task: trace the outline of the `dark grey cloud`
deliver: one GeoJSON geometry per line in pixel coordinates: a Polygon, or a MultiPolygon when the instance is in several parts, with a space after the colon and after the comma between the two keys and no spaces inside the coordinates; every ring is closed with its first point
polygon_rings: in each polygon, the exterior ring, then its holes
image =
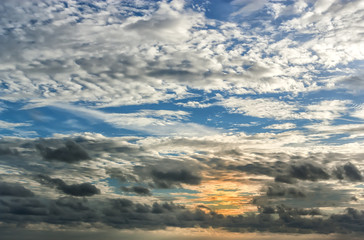
{"type": "Polygon", "coordinates": [[[352,208],[347,208],[345,214],[335,214],[331,215],[329,220],[339,228],[338,231],[347,232],[352,232],[350,231],[359,232],[364,232],[363,228],[364,224],[364,212],[363,210],[359,210],[352,208]]]}
{"type": "Polygon", "coordinates": [[[49,211],[45,203],[37,199],[21,198],[14,198],[12,199],[5,199],[7,200],[0,199],[0,203],[2,218],[6,221],[7,220],[11,222],[15,221],[19,224],[24,223],[20,220],[23,218],[30,218],[43,216],[43,217],[48,215],[49,211]]]}
{"type": "Polygon", "coordinates": [[[34,196],[34,193],[28,189],[19,184],[8,183],[4,182],[0,182],[0,196],[5,196],[24,197],[30,197],[34,196]]]}
{"type": "Polygon", "coordinates": [[[66,194],[74,196],[92,196],[100,193],[100,190],[90,183],[73,184],[69,185],[65,183],[62,179],[54,178],[52,178],[46,175],[38,175],[36,178],[40,183],[51,187],[54,187],[66,194]]]}
{"type": "Polygon", "coordinates": [[[322,214],[320,210],[316,208],[305,209],[301,208],[295,208],[289,207],[285,205],[278,205],[276,206],[259,206],[259,212],[268,214],[281,213],[286,213],[290,215],[301,215],[299,216],[306,215],[317,216],[322,214]]]}
{"type": "Polygon", "coordinates": [[[69,140],[65,142],[65,146],[54,149],[53,149],[49,147],[43,145],[45,144],[40,143],[36,145],[37,148],[45,160],[55,160],[64,162],[69,163],[75,163],[83,160],[87,160],[91,158],[90,157],[86,151],[79,145],[76,142],[69,140]]]}
{"type": "Polygon", "coordinates": [[[308,184],[304,182],[296,184],[291,184],[272,182],[266,182],[266,186],[262,187],[262,194],[253,198],[252,203],[258,206],[267,205],[273,205],[279,203],[292,207],[301,208],[334,207],[332,208],[356,206],[352,199],[353,195],[352,190],[342,189],[338,189],[335,187],[326,183],[316,182],[311,182],[308,184]]]}
{"type": "Polygon", "coordinates": [[[323,169],[323,167],[316,165],[312,163],[306,162],[307,163],[302,163],[296,164],[291,166],[290,171],[290,175],[295,178],[303,180],[317,181],[318,180],[325,179],[329,179],[330,175],[323,169]]]}
{"type": "Polygon", "coordinates": [[[141,186],[133,186],[131,187],[122,187],[121,189],[126,192],[130,192],[140,195],[151,195],[151,193],[149,189],[145,187],[141,186]]]}
{"type": "Polygon", "coordinates": [[[236,166],[232,166],[228,167],[231,169],[235,169],[240,171],[249,173],[257,175],[266,175],[271,176],[274,172],[274,170],[268,166],[265,166],[265,165],[261,163],[255,162],[255,163],[244,165],[236,166]]]}
{"type": "Polygon", "coordinates": [[[8,147],[4,147],[0,146],[0,155],[17,155],[18,153],[19,152],[15,149],[12,149],[8,147]]]}
{"type": "Polygon", "coordinates": [[[132,182],[136,182],[137,180],[137,178],[135,176],[120,169],[114,168],[110,168],[106,170],[106,173],[112,178],[119,180],[121,182],[127,182],[131,181],[132,182]]]}
{"type": "Polygon", "coordinates": [[[67,197],[64,197],[57,199],[55,202],[56,205],[62,207],[66,207],[75,211],[85,211],[90,210],[89,205],[88,207],[88,202],[87,198],[77,198],[67,197]]]}
{"type": "Polygon", "coordinates": [[[153,179],[157,187],[162,188],[169,188],[173,186],[174,184],[178,184],[183,183],[191,185],[199,185],[202,179],[201,177],[196,175],[190,171],[186,169],[176,170],[169,170],[163,171],[155,169],[154,168],[151,172],[151,176],[153,179]]]}
{"type": "Polygon", "coordinates": [[[239,165],[237,166],[231,165],[227,167],[230,170],[236,170],[256,175],[265,175],[269,176],[274,177],[276,182],[280,182],[293,184],[297,182],[297,179],[302,180],[315,181],[322,180],[326,180],[332,178],[346,179],[351,181],[363,179],[360,172],[353,164],[349,163],[344,166],[337,168],[332,175],[327,167],[313,162],[308,162],[307,160],[300,162],[293,162],[289,163],[278,161],[272,163],[270,162],[265,162],[261,163],[257,162],[245,165],[239,165]]]}
{"type": "Polygon", "coordinates": [[[274,180],[276,181],[274,182],[279,182],[292,184],[297,182],[297,180],[288,175],[280,175],[276,176],[274,180]]]}
{"type": "Polygon", "coordinates": [[[334,176],[335,176],[339,179],[342,180],[344,179],[352,181],[362,181],[363,179],[363,177],[359,169],[354,165],[350,162],[349,162],[345,164],[345,165],[337,167],[333,172],[334,176]]]}
{"type": "Polygon", "coordinates": [[[287,174],[289,167],[290,169],[290,164],[282,161],[276,161],[274,162],[255,162],[244,165],[229,165],[227,168],[230,170],[236,170],[248,173],[250,174],[259,175],[275,176],[280,175],[287,174]]]}
{"type": "Polygon", "coordinates": [[[280,184],[275,184],[277,183],[273,184],[272,184],[267,187],[266,195],[270,197],[293,197],[295,198],[300,197],[298,198],[306,197],[306,193],[302,190],[301,190],[294,186],[288,186],[280,184]]]}

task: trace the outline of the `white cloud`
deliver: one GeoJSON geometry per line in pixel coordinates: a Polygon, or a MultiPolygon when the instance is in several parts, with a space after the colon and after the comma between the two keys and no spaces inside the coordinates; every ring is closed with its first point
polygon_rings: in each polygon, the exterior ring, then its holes
{"type": "Polygon", "coordinates": [[[338,118],[344,114],[348,112],[349,108],[348,105],[352,102],[349,100],[326,100],[322,101],[317,104],[307,105],[305,108],[307,109],[306,112],[301,113],[301,117],[307,119],[316,119],[330,121],[335,119],[338,118]]]}
{"type": "Polygon", "coordinates": [[[309,104],[305,105],[298,102],[290,102],[280,101],[273,98],[256,98],[258,99],[244,98],[231,97],[229,98],[221,100],[215,104],[223,106],[231,113],[236,113],[261,118],[270,118],[278,120],[308,119],[314,120],[331,121],[340,117],[348,112],[349,108],[348,105],[352,102],[349,100],[325,100],[318,103],[309,104]]]}
{"type": "Polygon", "coordinates": [[[208,103],[203,103],[195,101],[189,101],[185,103],[177,103],[177,105],[180,105],[184,107],[199,108],[204,108],[212,106],[212,104],[208,103]]]}
{"type": "Polygon", "coordinates": [[[341,136],[342,141],[343,140],[355,140],[360,143],[360,138],[364,137],[363,131],[364,133],[364,124],[332,124],[325,122],[321,123],[308,125],[304,126],[305,128],[309,130],[313,133],[317,133],[317,137],[323,139],[331,137],[332,136],[343,135],[345,136],[341,136]]]}
{"type": "Polygon", "coordinates": [[[363,59],[363,42],[362,37],[363,32],[362,28],[363,24],[362,20],[364,4],[360,0],[345,2],[337,0],[331,1],[318,1],[311,7],[307,9],[298,17],[283,23],[283,29],[291,31],[297,31],[297,33],[308,34],[312,35],[309,41],[305,41],[301,46],[315,52],[319,58],[317,62],[328,67],[333,67],[340,63],[345,64],[356,59],[363,59]]]}
{"type": "Polygon", "coordinates": [[[5,129],[14,130],[16,128],[20,127],[31,126],[31,124],[27,123],[14,123],[0,120],[0,129],[5,129]]]}
{"type": "Polygon", "coordinates": [[[233,97],[226,99],[222,100],[220,104],[228,109],[232,113],[237,113],[255,117],[264,118],[272,118],[280,120],[281,119],[296,119],[298,114],[294,112],[298,110],[298,108],[292,104],[288,104],[288,103],[271,98],[262,98],[254,99],[248,98],[244,99],[233,97]]]}
{"type": "MultiPolygon", "coordinates": [[[[266,22],[265,29],[255,28],[249,25],[220,22],[206,18],[203,13],[184,7],[184,1],[160,2],[142,1],[134,3],[100,2],[95,3],[97,10],[84,5],[82,13],[79,9],[76,1],[68,1],[68,7],[56,1],[19,4],[15,1],[3,1],[1,27],[1,58],[6,63],[1,66],[2,99],[13,101],[31,99],[36,103],[46,105],[50,102],[90,102],[101,107],[150,103],[183,98],[188,95],[189,89],[199,89],[204,91],[219,90],[227,90],[231,93],[300,92],[320,89],[315,83],[315,76],[329,67],[363,58],[360,22],[362,4],[358,1],[336,4],[326,9],[318,5],[310,8],[302,1],[284,7],[280,5],[280,14],[288,14],[288,8],[295,9],[292,13],[301,14],[293,19],[282,23],[281,29],[266,22]],[[293,31],[305,34],[313,23],[313,37],[308,40],[294,38],[290,35],[281,40],[275,36],[293,31]],[[267,32],[271,32],[273,37],[268,37],[267,32]]],[[[266,1],[259,1],[259,5],[243,2],[235,4],[242,4],[245,14],[259,10],[270,11],[273,6],[266,1]]]]}
{"type": "Polygon", "coordinates": [[[351,116],[362,119],[364,119],[364,104],[363,104],[359,106],[351,113],[351,116]]]}
{"type": "Polygon", "coordinates": [[[275,124],[264,127],[264,129],[270,129],[283,130],[292,129],[296,128],[296,124],[292,123],[285,123],[281,124],[275,124]]]}

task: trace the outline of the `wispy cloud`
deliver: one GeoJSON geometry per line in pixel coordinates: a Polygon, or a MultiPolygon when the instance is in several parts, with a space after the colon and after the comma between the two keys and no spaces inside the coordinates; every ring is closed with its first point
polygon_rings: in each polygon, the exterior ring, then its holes
{"type": "Polygon", "coordinates": [[[31,126],[31,124],[29,123],[16,123],[8,122],[0,120],[0,128],[14,130],[15,128],[27,126],[31,126]]]}
{"type": "Polygon", "coordinates": [[[69,112],[77,116],[87,119],[96,119],[112,125],[116,128],[121,128],[138,131],[154,135],[164,135],[197,136],[218,134],[217,130],[194,123],[183,121],[189,118],[189,113],[184,111],[162,110],[143,110],[133,113],[109,113],[94,109],[80,106],[65,104],[54,103],[52,106],[69,112]]]}

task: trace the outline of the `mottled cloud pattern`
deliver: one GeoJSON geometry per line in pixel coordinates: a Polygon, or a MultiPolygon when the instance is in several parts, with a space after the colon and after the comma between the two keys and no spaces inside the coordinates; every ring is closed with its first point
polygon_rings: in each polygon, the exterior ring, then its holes
{"type": "Polygon", "coordinates": [[[1,0],[0,5],[0,234],[5,240],[16,239],[254,239],[362,239],[364,220],[364,87],[363,78],[364,56],[364,3],[360,0],[303,0],[289,1],[267,0],[212,0],[104,1],[48,0],[31,1],[1,0]]]}

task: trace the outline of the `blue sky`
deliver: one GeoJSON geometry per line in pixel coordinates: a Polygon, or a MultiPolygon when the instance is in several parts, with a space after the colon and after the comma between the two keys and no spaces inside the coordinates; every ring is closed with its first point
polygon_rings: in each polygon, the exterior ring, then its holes
{"type": "MultiPolygon", "coordinates": [[[[232,216],[251,212],[265,214],[262,209],[270,207],[278,214],[280,204],[304,209],[317,208],[324,214],[349,214],[345,208],[363,210],[363,191],[357,183],[363,180],[364,110],[364,81],[363,2],[358,0],[299,0],[291,1],[269,0],[231,0],[97,1],[53,0],[31,1],[5,1],[0,2],[0,152],[1,166],[0,179],[7,199],[24,195],[52,205],[55,200],[70,196],[69,202],[80,201],[81,188],[87,185],[89,204],[94,205],[105,199],[129,199],[134,204],[159,204],[168,199],[193,211],[198,208],[232,216]],[[327,204],[307,200],[322,191],[327,204]],[[23,194],[13,195],[12,186],[23,194]],[[282,161],[284,165],[281,172],[277,171],[282,161]],[[24,183],[31,187],[22,191],[24,183]]],[[[204,225],[229,230],[223,223],[209,222],[204,225]]],[[[53,222],[40,218],[33,230],[53,222]]],[[[4,225],[10,224],[11,210],[0,222],[4,225]]],[[[103,215],[102,225],[110,226],[112,221],[103,215]]],[[[292,232],[288,225],[282,232],[292,232]]],[[[139,227],[149,225],[142,221],[139,227]]]]}

